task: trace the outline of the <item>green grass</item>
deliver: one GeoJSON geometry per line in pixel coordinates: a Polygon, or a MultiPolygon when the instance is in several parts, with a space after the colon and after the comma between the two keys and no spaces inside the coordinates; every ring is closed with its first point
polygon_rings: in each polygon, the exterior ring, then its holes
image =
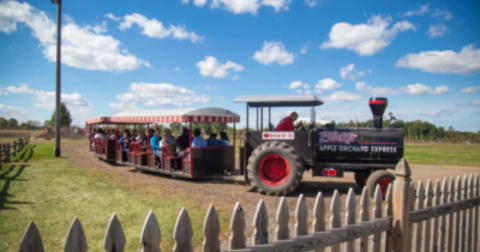
{"type": "MultiPolygon", "coordinates": [[[[161,197],[157,194],[164,189],[157,186],[124,185],[120,179],[108,173],[81,169],[75,167],[68,161],[64,159],[51,159],[53,145],[37,145],[25,149],[19,156],[26,154],[17,161],[24,163],[16,164],[4,164],[0,172],[0,240],[0,251],[18,251],[21,240],[29,221],[33,220],[39,229],[46,251],[62,251],[68,229],[74,216],[78,216],[83,226],[87,239],[89,251],[103,251],[103,238],[110,216],[115,212],[120,220],[127,240],[126,251],[139,251],[142,246],[139,242],[140,233],[146,216],[149,210],[153,210],[160,225],[162,236],[161,250],[166,251],[171,250],[174,244],[173,239],[173,230],[176,219],[181,207],[186,207],[192,221],[194,231],[193,244],[199,244],[203,239],[201,231],[206,210],[206,206],[201,206],[193,202],[180,192],[161,197]]],[[[222,226],[226,226],[227,218],[219,212],[222,226]]]]}
{"type": "Polygon", "coordinates": [[[453,145],[447,144],[443,145],[439,144],[405,144],[404,156],[410,164],[416,164],[446,165],[459,166],[471,166],[480,167],[480,145],[453,145]]]}

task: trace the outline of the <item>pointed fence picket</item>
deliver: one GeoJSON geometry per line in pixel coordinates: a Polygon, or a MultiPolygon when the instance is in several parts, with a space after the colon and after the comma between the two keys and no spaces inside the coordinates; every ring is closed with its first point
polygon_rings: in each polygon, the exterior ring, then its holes
{"type": "MultiPolygon", "coordinates": [[[[379,186],[376,187],[371,207],[368,189],[364,188],[357,203],[354,191],[351,187],[344,203],[345,211],[342,215],[342,204],[339,191],[335,190],[330,203],[330,217],[326,213],[326,207],[323,194],[319,192],[313,205],[311,231],[309,235],[308,210],[304,195],[299,195],[293,215],[295,223],[290,227],[288,204],[284,197],[280,198],[275,217],[276,228],[271,243],[268,232],[269,218],[266,206],[263,200],[259,200],[253,219],[252,245],[248,248],[246,242],[246,231],[245,211],[239,202],[235,204],[229,225],[228,251],[255,251],[262,252],[285,251],[311,251],[320,252],[329,247],[331,251],[346,251],[383,251],[387,252],[434,251],[456,251],[460,248],[464,248],[468,251],[477,251],[478,241],[478,208],[480,204],[479,175],[466,176],[462,179],[444,179],[442,185],[436,180],[433,189],[430,179],[426,185],[426,190],[423,190],[423,182],[419,180],[416,190],[416,201],[414,187],[409,178],[410,172],[407,162],[403,160],[402,167],[395,172],[398,180],[388,188],[384,200],[379,186]],[[290,228],[294,230],[294,237],[289,237],[290,228]],[[326,231],[326,218],[329,218],[329,227],[326,231]],[[355,209],[359,204],[359,212],[355,209]]],[[[173,252],[193,252],[192,240],[193,232],[191,220],[186,209],[182,208],[178,215],[173,233],[174,243],[173,252]]],[[[210,205],[206,214],[202,231],[204,238],[201,248],[205,252],[220,252],[221,248],[219,219],[215,207],[210,205]]],[[[151,210],[147,215],[140,236],[144,252],[160,252],[161,234],[157,219],[151,210]]],[[[126,240],[119,217],[113,213],[108,223],[103,245],[106,252],[124,252],[126,240]]],[[[75,216],[67,234],[64,251],[79,252],[87,251],[88,247],[84,231],[79,219],[75,216]]],[[[20,252],[38,251],[43,252],[44,248],[40,232],[32,221],[28,225],[19,249],[20,252]]]]}

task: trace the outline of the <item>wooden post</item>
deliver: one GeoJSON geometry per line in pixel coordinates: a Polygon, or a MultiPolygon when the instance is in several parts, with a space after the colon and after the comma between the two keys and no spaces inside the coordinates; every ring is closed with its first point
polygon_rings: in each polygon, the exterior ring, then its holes
{"type": "Polygon", "coordinates": [[[395,171],[395,176],[393,198],[393,226],[392,224],[393,232],[393,250],[396,252],[407,252],[407,245],[409,241],[410,236],[409,231],[409,205],[410,201],[409,198],[410,182],[411,170],[406,160],[402,158],[397,165],[395,171]]]}
{"type": "Polygon", "coordinates": [[[11,161],[10,156],[10,143],[6,143],[4,146],[5,150],[4,155],[5,153],[4,163],[9,162],[11,161]]]}
{"type": "Polygon", "coordinates": [[[16,157],[17,147],[17,143],[15,140],[13,143],[13,153],[12,153],[14,157],[16,157]]]}

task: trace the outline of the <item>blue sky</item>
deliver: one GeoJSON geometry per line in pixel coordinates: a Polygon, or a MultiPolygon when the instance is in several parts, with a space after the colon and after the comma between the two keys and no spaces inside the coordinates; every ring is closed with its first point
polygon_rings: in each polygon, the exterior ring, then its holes
{"type": "MultiPolygon", "coordinates": [[[[238,95],[312,93],[326,102],[317,109],[317,117],[326,120],[347,121],[351,119],[365,120],[372,118],[367,103],[369,97],[382,96],[389,98],[388,112],[393,112],[398,119],[409,120],[423,119],[444,127],[453,126],[458,130],[480,131],[480,17],[480,6],[477,1],[437,1],[433,2],[403,1],[244,0],[96,1],[63,1],[62,97],[73,114],[74,123],[81,125],[88,118],[123,110],[213,106],[230,109],[240,114],[244,123],[245,105],[232,103],[238,95]]],[[[21,121],[50,119],[54,106],[55,71],[56,5],[43,1],[0,1],[0,116],[17,118],[21,121]]],[[[284,116],[287,110],[273,110],[273,122],[284,116]]],[[[308,116],[308,109],[299,109],[301,116],[308,116]]]]}

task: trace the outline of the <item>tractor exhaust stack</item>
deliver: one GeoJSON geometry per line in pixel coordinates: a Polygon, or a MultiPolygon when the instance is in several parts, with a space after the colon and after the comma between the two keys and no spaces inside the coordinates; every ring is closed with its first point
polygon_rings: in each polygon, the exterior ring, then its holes
{"type": "Polygon", "coordinates": [[[369,101],[369,105],[373,115],[373,128],[380,129],[384,128],[383,127],[383,115],[385,111],[388,104],[388,102],[387,98],[380,97],[376,97],[374,98],[370,98],[369,101]]]}

